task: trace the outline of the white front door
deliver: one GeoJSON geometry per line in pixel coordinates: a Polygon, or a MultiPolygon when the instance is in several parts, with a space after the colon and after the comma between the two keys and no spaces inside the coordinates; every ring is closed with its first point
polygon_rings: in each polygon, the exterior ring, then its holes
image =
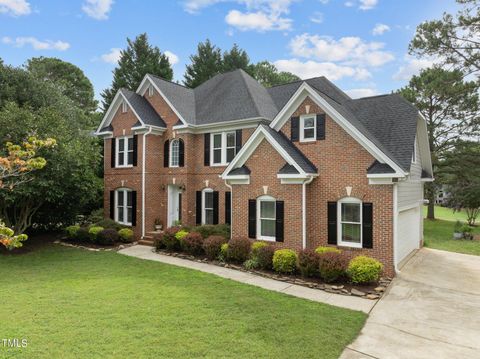
{"type": "Polygon", "coordinates": [[[172,185],[168,185],[168,218],[167,227],[170,227],[176,224],[176,222],[180,220],[181,192],[178,186],[172,185]]]}

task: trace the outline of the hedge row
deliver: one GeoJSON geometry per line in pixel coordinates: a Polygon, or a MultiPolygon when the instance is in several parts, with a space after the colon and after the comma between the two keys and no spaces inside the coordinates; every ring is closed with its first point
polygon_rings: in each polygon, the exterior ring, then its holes
{"type": "Polygon", "coordinates": [[[85,226],[73,225],[65,228],[65,233],[69,241],[83,243],[94,243],[100,245],[111,245],[117,242],[129,243],[134,241],[134,232],[129,228],[122,227],[113,221],[109,220],[103,220],[101,221],[89,226],[85,226]]]}

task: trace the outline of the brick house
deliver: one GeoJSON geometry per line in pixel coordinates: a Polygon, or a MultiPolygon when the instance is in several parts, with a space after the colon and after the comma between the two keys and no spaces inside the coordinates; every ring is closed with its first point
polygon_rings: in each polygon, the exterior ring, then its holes
{"type": "Polygon", "coordinates": [[[157,220],[167,227],[180,221],[185,225],[230,223],[233,237],[242,236],[270,242],[279,247],[298,249],[329,245],[341,247],[349,256],[364,253],[383,261],[386,273],[393,275],[407,257],[421,245],[423,236],[422,211],[424,182],[433,180],[426,124],[416,109],[396,94],[371,97],[354,100],[322,76],[266,89],[243,71],[237,70],[216,76],[193,90],[148,74],[135,93],[124,89],[119,90],[96,133],[104,139],[105,192],[104,199],[106,214],[118,222],[132,226],[138,240],[148,238],[157,220]]]}

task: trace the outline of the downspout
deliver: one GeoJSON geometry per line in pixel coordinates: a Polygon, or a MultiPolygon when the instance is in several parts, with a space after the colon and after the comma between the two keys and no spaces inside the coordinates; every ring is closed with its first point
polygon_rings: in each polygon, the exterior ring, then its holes
{"type": "Polygon", "coordinates": [[[230,190],[230,222],[231,220],[230,227],[230,239],[232,238],[233,228],[233,211],[232,213],[233,205],[233,189],[232,185],[228,184],[227,181],[228,180],[225,180],[225,184],[230,190]]]}
{"type": "Polygon", "coordinates": [[[397,241],[398,241],[397,229],[398,223],[397,225],[398,219],[398,184],[394,182],[393,187],[393,253],[394,269],[396,273],[400,272],[397,266],[397,249],[398,245],[397,241]]]}
{"type": "Polygon", "coordinates": [[[143,134],[142,153],[142,234],[141,238],[143,239],[145,236],[145,197],[146,199],[145,192],[145,188],[146,166],[146,136],[152,133],[152,127],[149,127],[149,130],[145,133],[143,134]]]}
{"type": "Polygon", "coordinates": [[[314,178],[315,177],[311,176],[309,178],[302,183],[302,249],[306,249],[307,242],[306,237],[307,236],[306,231],[306,216],[307,218],[306,209],[306,185],[310,184],[313,180],[314,178]]]}

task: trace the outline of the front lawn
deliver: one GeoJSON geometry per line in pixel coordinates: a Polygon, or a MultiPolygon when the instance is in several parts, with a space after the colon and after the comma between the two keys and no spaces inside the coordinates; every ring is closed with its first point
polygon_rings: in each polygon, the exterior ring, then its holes
{"type": "MultiPolygon", "coordinates": [[[[480,240],[459,240],[453,239],[453,232],[455,223],[454,221],[442,220],[439,219],[433,220],[424,219],[424,235],[425,247],[467,254],[480,255],[480,240]]],[[[473,234],[480,234],[480,227],[475,227],[473,234]]]]}
{"type": "Polygon", "coordinates": [[[113,252],[92,252],[53,245],[49,245],[24,254],[15,256],[0,256],[0,271],[2,275],[0,315],[0,339],[9,338],[28,339],[28,347],[20,349],[0,347],[0,358],[188,358],[193,357],[274,358],[338,358],[345,346],[357,336],[366,318],[366,314],[292,297],[220,278],[209,274],[124,256],[113,252]]]}
{"type": "MultiPolygon", "coordinates": [[[[448,221],[454,221],[456,222],[458,220],[465,223],[467,222],[467,216],[464,210],[454,212],[453,209],[445,207],[439,206],[435,206],[434,215],[435,213],[435,218],[438,219],[448,221]]],[[[424,206],[423,211],[425,219],[427,215],[427,206],[424,206]]]]}

